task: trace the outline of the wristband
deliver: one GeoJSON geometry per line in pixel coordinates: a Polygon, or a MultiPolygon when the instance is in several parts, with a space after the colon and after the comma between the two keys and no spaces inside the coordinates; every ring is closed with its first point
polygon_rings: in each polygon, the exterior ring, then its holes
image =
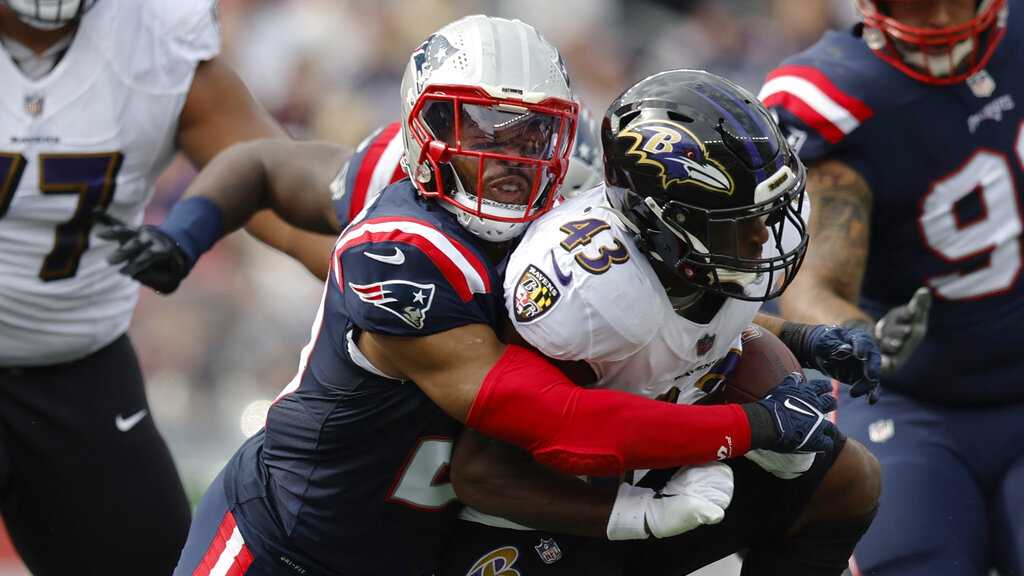
{"type": "Polygon", "coordinates": [[[173,239],[188,260],[187,264],[190,269],[202,254],[209,250],[223,235],[223,212],[214,202],[205,197],[193,196],[176,203],[159,229],[173,239]]]}
{"type": "Polygon", "coordinates": [[[646,528],[645,513],[647,500],[654,496],[654,491],[648,488],[637,487],[626,483],[621,483],[608,522],[606,532],[609,541],[647,539],[649,534],[646,528]]]}

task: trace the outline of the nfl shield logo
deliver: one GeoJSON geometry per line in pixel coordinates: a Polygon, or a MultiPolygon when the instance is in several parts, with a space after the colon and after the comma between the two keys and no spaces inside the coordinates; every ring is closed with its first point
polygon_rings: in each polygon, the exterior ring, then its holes
{"type": "Polygon", "coordinates": [[[975,96],[981,98],[986,98],[992,95],[996,87],[995,81],[986,70],[981,70],[976,73],[967,79],[967,83],[970,89],[975,96]]]}
{"type": "Polygon", "coordinates": [[[698,357],[707,354],[713,346],[715,341],[715,334],[705,334],[696,342],[696,350],[698,357]]]}
{"type": "Polygon", "coordinates": [[[37,94],[27,94],[24,98],[24,111],[31,116],[36,117],[40,116],[42,114],[44,107],[44,98],[42,94],[35,93],[37,94]]]}
{"type": "Polygon", "coordinates": [[[558,545],[554,540],[549,538],[545,539],[542,538],[537,546],[534,547],[541,560],[546,564],[553,564],[562,558],[562,553],[558,545]]]}

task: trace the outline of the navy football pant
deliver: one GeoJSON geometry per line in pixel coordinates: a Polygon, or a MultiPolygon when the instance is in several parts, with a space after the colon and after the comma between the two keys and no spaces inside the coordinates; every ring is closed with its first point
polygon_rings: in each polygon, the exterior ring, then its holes
{"type": "Polygon", "coordinates": [[[883,487],[878,516],[855,550],[854,573],[877,576],[986,576],[990,567],[997,567],[1002,576],[1024,576],[1024,404],[984,408],[949,408],[921,402],[887,389],[875,406],[843,394],[837,414],[839,428],[871,449],[882,465],[883,487]]]}
{"type": "Polygon", "coordinates": [[[129,339],[124,335],[106,347],[81,360],[45,367],[23,368],[0,367],[0,509],[16,548],[35,576],[79,574],[128,575],[169,574],[189,528],[189,507],[171,456],[152,419],[145,394],[141,372],[129,339]]]}
{"type": "Polygon", "coordinates": [[[225,492],[223,470],[211,484],[196,510],[188,536],[173,576],[334,576],[316,566],[314,561],[304,558],[297,551],[281,550],[266,544],[246,522],[242,507],[229,505],[225,492]]]}

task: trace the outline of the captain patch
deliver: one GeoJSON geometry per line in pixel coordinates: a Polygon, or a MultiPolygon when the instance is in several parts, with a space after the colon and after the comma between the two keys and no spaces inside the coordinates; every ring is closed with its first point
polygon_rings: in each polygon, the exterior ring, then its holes
{"type": "Polygon", "coordinates": [[[553,282],[540,270],[533,265],[529,265],[516,284],[514,294],[514,311],[515,319],[522,324],[534,321],[546,313],[556,304],[560,297],[560,292],[553,282]]]}

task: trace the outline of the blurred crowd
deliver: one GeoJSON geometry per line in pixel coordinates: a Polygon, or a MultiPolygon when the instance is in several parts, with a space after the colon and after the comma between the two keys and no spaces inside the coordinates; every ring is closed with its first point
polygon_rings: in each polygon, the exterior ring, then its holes
{"type": "MultiPolygon", "coordinates": [[[[220,0],[225,53],[257,97],[296,138],[330,140],[353,146],[379,125],[399,118],[398,86],[409,54],[430,32],[463,15],[477,13],[519,18],[537,27],[562,51],[578,97],[598,118],[621,89],[651,73],[672,68],[701,68],[724,75],[756,93],[766,73],[786,56],[813,43],[825,29],[852,25],[854,14],[850,0],[417,0],[220,0]]],[[[168,440],[190,492],[199,494],[245,436],[258,430],[267,406],[294,374],[319,299],[321,284],[298,265],[238,232],[204,257],[184,285],[171,297],[160,297],[144,289],[131,332],[143,365],[155,418],[168,440]]],[[[194,175],[186,163],[178,160],[163,176],[146,219],[159,223],[194,175]]]]}

